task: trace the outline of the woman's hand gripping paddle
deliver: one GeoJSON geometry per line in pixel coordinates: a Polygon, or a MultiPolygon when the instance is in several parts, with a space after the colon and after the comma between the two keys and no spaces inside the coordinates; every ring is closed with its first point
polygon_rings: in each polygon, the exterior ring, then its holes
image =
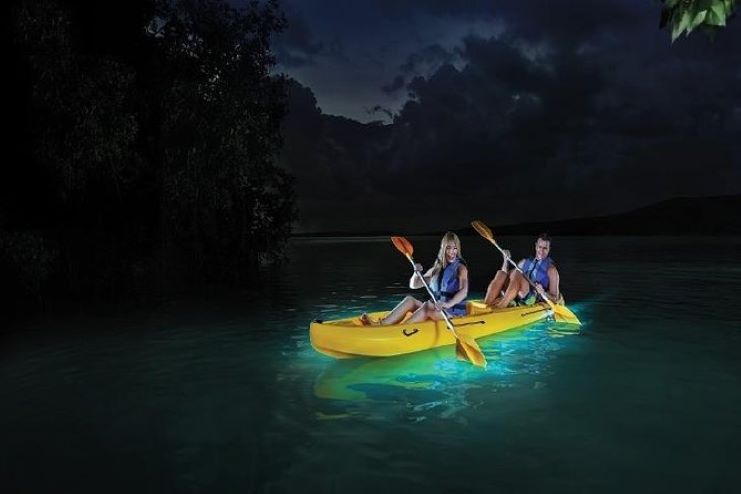
{"type": "MultiPolygon", "coordinates": [[[[480,367],[486,367],[486,359],[476,341],[470,336],[457,333],[445,310],[440,310],[448,328],[456,338],[456,354],[458,358],[467,360],[480,367]]],[[[395,236],[391,238],[393,245],[410,261],[414,270],[415,264],[412,257],[413,251],[413,246],[406,238],[395,236]]],[[[433,302],[437,303],[435,296],[424,278],[420,272],[419,276],[433,302]]]]}
{"type": "MultiPolygon", "coordinates": [[[[581,325],[581,323],[576,315],[564,305],[560,305],[553,303],[550,299],[543,297],[553,311],[555,319],[560,322],[581,325]]],[[[490,228],[482,222],[478,220],[474,220],[471,224],[476,231],[483,237],[493,244],[502,254],[504,257],[504,252],[494,239],[493,234],[490,228]]],[[[525,278],[531,286],[535,287],[534,283],[525,275],[517,264],[510,258],[505,256],[507,260],[511,263],[513,267],[519,271],[525,278]]]]}

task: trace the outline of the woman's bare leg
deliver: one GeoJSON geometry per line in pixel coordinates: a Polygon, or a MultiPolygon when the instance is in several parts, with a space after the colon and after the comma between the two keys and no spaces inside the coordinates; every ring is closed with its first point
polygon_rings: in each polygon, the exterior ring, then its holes
{"type": "Polygon", "coordinates": [[[508,277],[507,273],[499,269],[488,286],[484,302],[487,306],[493,305],[497,298],[501,297],[501,292],[507,281],[508,277]]]}
{"type": "Polygon", "coordinates": [[[435,320],[439,320],[443,318],[441,312],[436,310],[434,304],[430,301],[420,305],[420,306],[408,320],[407,322],[412,323],[421,322],[430,319],[435,320]]]}
{"type": "Polygon", "coordinates": [[[403,320],[407,313],[417,311],[423,304],[422,302],[411,296],[406,296],[391,312],[379,322],[383,325],[387,325],[399,323],[403,320]]]}

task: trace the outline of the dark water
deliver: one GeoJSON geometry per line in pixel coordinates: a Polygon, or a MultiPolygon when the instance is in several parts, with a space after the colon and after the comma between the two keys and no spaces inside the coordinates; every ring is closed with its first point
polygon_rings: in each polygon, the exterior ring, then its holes
{"type": "MultiPolygon", "coordinates": [[[[558,261],[567,302],[585,323],[580,331],[550,321],[479,340],[490,366],[484,371],[455,360],[452,347],[397,358],[336,361],[314,352],[308,341],[308,322],[388,307],[406,293],[407,264],[386,239],[334,240],[295,240],[290,247],[293,263],[264,272],[251,291],[163,301],[153,309],[102,310],[64,320],[36,322],[5,337],[0,368],[0,475],[4,492],[452,492],[717,492],[738,491],[741,444],[741,238],[563,238],[554,243],[552,255],[558,261]]],[[[480,296],[499,262],[496,252],[479,237],[462,238],[475,296],[480,296]]],[[[438,238],[413,238],[417,259],[427,265],[436,253],[438,238]]],[[[503,238],[498,240],[518,256],[531,253],[532,238],[503,238]]]]}

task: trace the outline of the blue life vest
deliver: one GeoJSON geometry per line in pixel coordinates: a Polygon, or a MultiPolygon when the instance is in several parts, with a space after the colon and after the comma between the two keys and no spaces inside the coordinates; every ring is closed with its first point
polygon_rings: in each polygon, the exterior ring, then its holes
{"type": "MultiPolygon", "coordinates": [[[[459,266],[466,264],[459,256],[452,263],[448,264],[444,270],[436,276],[433,285],[433,290],[436,298],[440,301],[446,302],[453,297],[460,289],[458,275],[459,266]]],[[[465,314],[466,307],[465,299],[449,309],[448,312],[453,315],[461,315],[465,314]]]]}
{"type": "Polygon", "coordinates": [[[554,263],[552,259],[549,257],[540,261],[534,258],[529,258],[525,260],[521,269],[528,278],[534,283],[540,283],[546,291],[549,289],[549,283],[548,270],[554,263]]]}

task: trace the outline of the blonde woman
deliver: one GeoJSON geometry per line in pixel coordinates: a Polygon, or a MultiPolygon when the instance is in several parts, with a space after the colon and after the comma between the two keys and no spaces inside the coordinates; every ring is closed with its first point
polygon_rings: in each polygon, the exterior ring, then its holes
{"type": "Polygon", "coordinates": [[[400,323],[409,312],[414,312],[407,322],[413,323],[428,320],[443,320],[443,310],[451,317],[465,315],[466,311],[465,299],[468,293],[468,273],[465,261],[462,256],[460,239],[454,232],[447,232],[442,238],[439,252],[433,265],[426,273],[422,274],[423,266],[415,263],[415,271],[409,282],[409,288],[418,289],[423,287],[422,277],[427,281],[437,300],[436,304],[431,301],[422,302],[411,296],[407,296],[387,315],[379,321],[372,321],[366,313],[361,316],[361,322],[365,325],[373,324],[388,325],[400,323]]]}

